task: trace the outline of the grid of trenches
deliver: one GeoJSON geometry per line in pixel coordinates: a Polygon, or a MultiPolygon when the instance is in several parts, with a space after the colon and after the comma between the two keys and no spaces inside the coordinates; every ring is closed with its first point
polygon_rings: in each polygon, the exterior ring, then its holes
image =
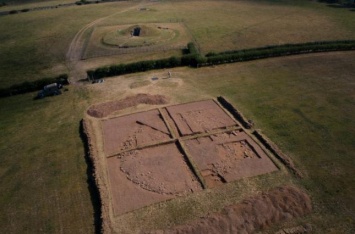
{"type": "Polygon", "coordinates": [[[272,172],[278,169],[257,142],[214,100],[205,100],[196,102],[165,107],[128,115],[101,120],[101,124],[109,181],[109,188],[114,214],[119,215],[155,203],[182,196],[208,188],[212,188],[245,177],[249,177],[272,172]]]}

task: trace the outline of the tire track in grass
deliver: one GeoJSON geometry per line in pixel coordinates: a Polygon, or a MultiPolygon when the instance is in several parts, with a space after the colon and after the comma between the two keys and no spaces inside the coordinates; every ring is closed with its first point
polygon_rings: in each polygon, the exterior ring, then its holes
{"type": "Polygon", "coordinates": [[[81,79],[86,78],[86,71],[78,63],[81,59],[81,55],[82,55],[85,43],[85,37],[84,39],[85,32],[93,27],[99,23],[105,20],[110,17],[127,12],[134,9],[144,6],[154,4],[152,3],[145,3],[142,1],[137,4],[119,11],[112,14],[95,20],[86,25],[77,32],[70,44],[66,56],[66,62],[69,72],[69,76],[74,83],[81,79]]]}

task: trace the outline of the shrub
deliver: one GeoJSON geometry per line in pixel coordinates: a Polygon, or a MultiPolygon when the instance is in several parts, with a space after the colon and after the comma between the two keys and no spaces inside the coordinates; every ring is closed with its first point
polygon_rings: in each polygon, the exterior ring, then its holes
{"type": "Polygon", "coordinates": [[[188,52],[190,54],[199,54],[199,52],[194,43],[192,42],[191,42],[187,44],[188,52]]]}

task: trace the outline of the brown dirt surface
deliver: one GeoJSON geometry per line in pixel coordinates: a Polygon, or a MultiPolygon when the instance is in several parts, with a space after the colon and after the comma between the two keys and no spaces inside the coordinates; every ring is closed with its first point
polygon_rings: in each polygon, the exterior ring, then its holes
{"type": "MultiPolygon", "coordinates": [[[[103,202],[102,207],[103,211],[104,229],[113,229],[109,227],[117,219],[125,214],[151,205],[180,197],[189,197],[189,194],[246,177],[250,177],[272,172],[278,169],[258,143],[214,100],[207,100],[173,106],[157,108],[142,112],[121,116],[99,119],[87,116],[91,130],[86,132],[96,140],[89,144],[96,146],[90,149],[90,154],[97,166],[95,175],[103,202]]],[[[111,111],[119,106],[123,107],[135,104],[140,96],[145,100],[146,95],[136,95],[117,102],[121,103],[101,105],[96,109],[92,105],[91,110],[107,109],[111,111]]],[[[221,219],[224,223],[226,219],[221,219]]]]}
{"type": "Polygon", "coordinates": [[[102,128],[104,139],[104,150],[107,156],[110,156],[121,151],[132,149],[134,149],[138,147],[165,141],[170,139],[170,135],[169,131],[162,118],[158,110],[153,110],[149,111],[123,116],[119,117],[110,119],[102,120],[102,128]]]}
{"type": "Polygon", "coordinates": [[[184,104],[172,106],[166,108],[169,114],[174,121],[178,129],[181,136],[189,135],[197,133],[201,133],[220,128],[232,126],[236,126],[238,124],[230,117],[212,100],[205,100],[207,101],[202,101],[184,104]]]}
{"type": "Polygon", "coordinates": [[[312,206],[310,197],[304,192],[297,188],[288,186],[276,188],[268,192],[265,192],[260,195],[246,199],[238,204],[228,206],[223,209],[221,213],[217,213],[200,219],[189,224],[183,225],[167,230],[161,230],[145,232],[143,233],[158,234],[210,234],[216,234],[221,233],[225,234],[232,233],[251,233],[267,227],[279,222],[306,215],[312,211],[312,206]]]}
{"type": "Polygon", "coordinates": [[[135,106],[139,104],[160,105],[166,104],[169,102],[168,98],[162,95],[136,94],[138,95],[133,96],[125,97],[127,98],[121,100],[108,102],[94,105],[89,108],[87,112],[90,116],[97,118],[101,118],[106,117],[112,113],[123,109],[135,106]]]}
{"type": "Polygon", "coordinates": [[[191,172],[186,163],[183,156],[179,151],[175,144],[173,143],[131,151],[120,156],[107,159],[108,171],[113,202],[113,206],[115,215],[121,214],[158,202],[166,200],[193,192],[202,190],[201,186],[195,177],[191,172]]]}
{"type": "Polygon", "coordinates": [[[225,182],[230,182],[245,177],[249,177],[267,173],[277,170],[277,168],[261,148],[246,133],[240,130],[241,131],[234,131],[188,140],[185,144],[193,161],[201,172],[208,187],[212,187],[225,182]]]}

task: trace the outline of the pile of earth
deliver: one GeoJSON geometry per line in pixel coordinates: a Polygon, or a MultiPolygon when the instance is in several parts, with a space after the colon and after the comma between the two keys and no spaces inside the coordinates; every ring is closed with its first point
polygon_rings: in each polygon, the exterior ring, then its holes
{"type": "Polygon", "coordinates": [[[149,231],[143,233],[156,234],[207,234],[211,233],[215,234],[219,233],[223,234],[232,233],[251,233],[267,227],[279,222],[306,215],[312,211],[311,198],[305,193],[298,188],[287,186],[276,188],[268,192],[265,192],[260,195],[247,199],[237,204],[225,207],[221,213],[217,213],[185,225],[178,226],[172,229],[149,231]]]}
{"type": "Polygon", "coordinates": [[[101,42],[105,45],[109,46],[113,46],[121,48],[127,48],[136,47],[149,46],[162,43],[167,42],[173,39],[176,35],[175,30],[165,27],[153,25],[134,25],[124,29],[116,29],[109,32],[105,34],[102,38],[101,42]]]}
{"type": "Polygon", "coordinates": [[[169,102],[167,97],[160,95],[138,94],[134,96],[125,97],[127,98],[121,100],[108,102],[94,105],[89,108],[87,112],[90,116],[97,118],[101,118],[106,117],[112,113],[123,109],[131,107],[136,106],[140,104],[159,105],[166,104],[169,102]]]}

